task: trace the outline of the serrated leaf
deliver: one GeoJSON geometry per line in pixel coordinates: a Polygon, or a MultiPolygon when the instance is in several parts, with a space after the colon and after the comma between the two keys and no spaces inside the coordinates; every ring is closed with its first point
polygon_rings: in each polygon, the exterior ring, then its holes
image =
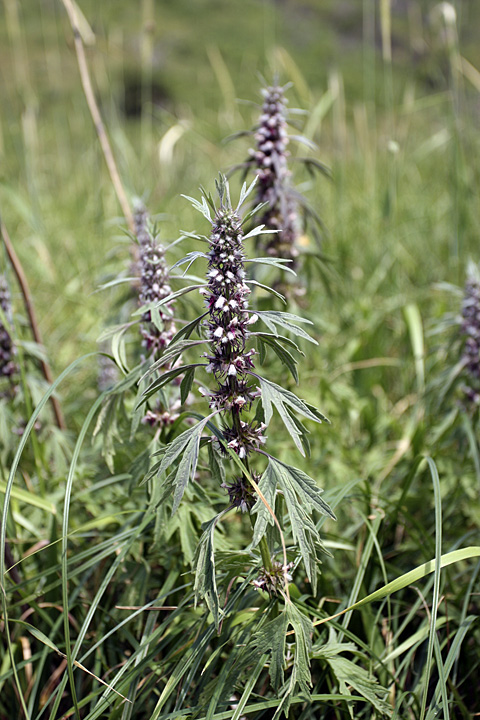
{"type": "Polygon", "coordinates": [[[182,454],[180,461],[176,469],[169,475],[170,481],[170,486],[174,488],[174,498],[172,510],[172,515],[174,514],[180,503],[189,480],[193,478],[197,467],[198,457],[201,435],[207,422],[217,413],[213,413],[197,423],[194,427],[189,428],[176,438],[168,445],[164,453],[158,469],[159,476],[172,465],[178,457],[182,454]]]}
{"type": "Polygon", "coordinates": [[[296,276],[295,272],[292,268],[288,267],[288,263],[292,261],[290,260],[277,258],[262,257],[258,258],[247,258],[244,263],[254,263],[258,264],[269,265],[288,272],[296,276]]]}
{"type": "Polygon", "coordinates": [[[196,366],[192,366],[186,371],[180,385],[180,394],[181,404],[185,403],[188,396],[192,387],[193,381],[194,379],[196,366]]]}
{"type": "MultiPolygon", "coordinates": [[[[313,479],[300,470],[285,464],[274,458],[269,458],[269,463],[266,470],[261,479],[259,486],[269,503],[273,508],[277,484],[283,494],[289,516],[294,541],[298,544],[308,577],[315,593],[318,561],[318,552],[323,548],[318,530],[311,518],[311,513],[314,508],[323,514],[335,519],[334,513],[321,497],[322,492],[313,479]]],[[[256,545],[265,533],[268,523],[273,522],[257,501],[252,511],[258,513],[252,545],[256,545]]]]}
{"type": "Polygon", "coordinates": [[[275,337],[263,337],[262,341],[268,344],[273,350],[282,363],[286,366],[292,375],[297,385],[299,381],[298,372],[296,366],[296,359],[292,356],[290,352],[277,342],[275,337]]]}
{"type": "Polygon", "coordinates": [[[265,414],[265,422],[267,426],[270,422],[273,414],[273,406],[276,407],[285,425],[301,454],[304,455],[301,439],[301,435],[299,431],[286,408],[288,406],[292,408],[297,413],[320,424],[323,421],[313,413],[303,401],[291,392],[268,380],[252,373],[256,377],[259,379],[261,388],[261,399],[265,414]]]}
{"type": "MultiPolygon", "coordinates": [[[[260,496],[251,510],[252,514],[257,514],[252,541],[252,547],[257,546],[266,531],[269,524],[274,526],[274,520],[260,496]]],[[[273,468],[269,463],[258,484],[259,488],[268,504],[271,508],[275,508],[275,501],[277,485],[277,478],[273,468]]]]}
{"type": "Polygon", "coordinates": [[[204,197],[202,197],[202,201],[201,203],[195,199],[189,196],[182,194],[181,196],[190,201],[193,207],[197,210],[210,222],[212,222],[210,211],[207,203],[204,197]]]}
{"type": "Polygon", "coordinates": [[[269,674],[273,688],[277,691],[283,685],[284,681],[285,650],[286,634],[289,622],[288,614],[284,611],[277,617],[273,620],[267,623],[258,631],[257,631],[252,639],[255,649],[258,654],[268,653],[270,656],[270,661],[269,674]]]}
{"type": "Polygon", "coordinates": [[[215,626],[218,630],[219,624],[219,600],[216,583],[215,572],[214,537],[215,526],[225,511],[216,516],[204,526],[204,531],[200,539],[194,558],[195,574],[194,591],[196,603],[199,599],[204,598],[213,617],[215,626]]]}
{"type": "Polygon", "coordinates": [[[287,304],[286,298],[282,294],[278,292],[273,288],[254,280],[247,280],[246,283],[248,285],[253,285],[257,287],[261,288],[277,297],[279,299],[285,304],[287,304]]]}
{"type": "Polygon", "coordinates": [[[290,313],[277,311],[257,311],[256,313],[259,317],[271,331],[274,335],[278,335],[276,326],[278,325],[286,329],[293,334],[303,338],[316,345],[319,343],[307,333],[304,329],[300,327],[295,323],[312,324],[309,320],[300,317],[290,313]]]}
{"type": "Polygon", "coordinates": [[[350,687],[369,701],[374,708],[384,715],[391,716],[392,708],[384,699],[388,695],[388,690],[379,685],[377,679],[356,663],[340,655],[341,652],[352,652],[352,643],[343,644],[329,641],[324,647],[316,648],[314,654],[315,658],[324,659],[328,664],[337,680],[339,692],[343,695],[351,695],[350,687]]]}
{"type": "Polygon", "coordinates": [[[315,480],[299,469],[288,465],[276,459],[270,458],[269,462],[274,468],[276,473],[281,479],[281,486],[288,484],[298,496],[300,501],[310,510],[314,509],[322,514],[330,517],[331,519],[336,520],[336,517],[333,511],[321,496],[323,490],[317,486],[315,480]]]}
{"type": "Polygon", "coordinates": [[[284,336],[272,333],[260,332],[251,332],[250,335],[252,337],[257,337],[263,340],[267,340],[269,338],[274,339],[283,343],[296,350],[300,355],[305,356],[305,354],[298,346],[293,340],[284,336]]]}
{"type": "Polygon", "coordinates": [[[313,625],[310,619],[303,614],[294,604],[291,603],[286,606],[286,613],[289,623],[294,629],[296,642],[295,647],[294,666],[296,669],[297,680],[301,688],[305,693],[309,694],[309,689],[312,685],[309,663],[310,654],[312,649],[312,643],[313,625]]]}

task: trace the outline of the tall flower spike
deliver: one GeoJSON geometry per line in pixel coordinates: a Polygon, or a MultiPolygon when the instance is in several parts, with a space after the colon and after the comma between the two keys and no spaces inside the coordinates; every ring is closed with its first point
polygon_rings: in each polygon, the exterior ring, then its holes
{"type": "Polygon", "coordinates": [[[264,100],[258,128],[255,133],[256,147],[250,149],[251,163],[256,168],[255,172],[259,179],[257,190],[257,203],[268,203],[267,208],[261,220],[267,228],[279,231],[269,236],[266,248],[267,253],[272,256],[292,260],[291,268],[298,256],[296,241],[299,234],[299,226],[297,209],[290,182],[291,173],[288,168],[287,161],[289,154],[287,147],[289,140],[287,131],[286,108],[287,101],[282,86],[271,86],[261,90],[264,100]]]}
{"type": "Polygon", "coordinates": [[[206,324],[210,350],[206,355],[208,362],[207,371],[212,372],[219,387],[209,396],[211,409],[230,411],[232,426],[226,425],[223,432],[227,444],[242,458],[265,442],[263,424],[254,424],[240,420],[242,413],[250,408],[252,401],[259,396],[259,390],[248,382],[248,372],[254,369],[253,358],[256,350],[246,348],[250,325],[256,321],[257,316],[248,312],[248,297],[250,290],[245,281],[243,235],[240,216],[232,209],[227,187],[223,179],[219,185],[220,205],[213,220],[208,257],[208,285],[203,292],[208,312],[206,324]]]}
{"type": "MultiPolygon", "coordinates": [[[[0,376],[7,378],[13,384],[13,378],[18,372],[18,367],[15,361],[16,349],[10,334],[10,329],[3,322],[0,318],[0,376]]],[[[8,324],[12,324],[12,313],[10,293],[6,279],[4,275],[0,275],[0,306],[4,317],[8,324]]]]}
{"type": "MultiPolygon", "coordinates": [[[[152,234],[147,211],[143,205],[138,203],[134,213],[135,230],[140,249],[140,288],[139,301],[141,306],[157,302],[171,294],[171,288],[169,284],[168,268],[165,259],[165,250],[152,234]]],[[[153,361],[163,351],[175,334],[176,330],[172,315],[172,306],[168,303],[158,309],[162,329],[152,322],[151,311],[147,310],[142,316],[141,325],[142,345],[153,361]]]]}
{"type": "Polygon", "coordinates": [[[466,402],[473,408],[480,406],[480,275],[479,268],[472,263],[469,267],[465,287],[462,309],[462,319],[461,330],[464,337],[464,342],[462,359],[463,359],[466,382],[463,387],[466,402]]]}

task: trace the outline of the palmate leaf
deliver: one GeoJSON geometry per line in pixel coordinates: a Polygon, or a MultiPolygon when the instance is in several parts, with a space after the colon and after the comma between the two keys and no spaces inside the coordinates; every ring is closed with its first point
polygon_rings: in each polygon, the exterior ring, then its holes
{"type": "Polygon", "coordinates": [[[278,334],[276,326],[278,325],[284,328],[293,334],[306,340],[316,345],[318,344],[316,340],[309,335],[303,328],[299,327],[297,323],[308,324],[313,324],[311,321],[291,313],[278,311],[256,311],[256,313],[274,335],[278,337],[278,334]]]}
{"type": "Polygon", "coordinates": [[[285,425],[301,454],[305,456],[299,429],[293,421],[287,409],[288,406],[297,413],[317,423],[325,422],[329,422],[327,418],[317,411],[313,412],[306,403],[291,392],[251,372],[260,382],[261,390],[261,398],[265,416],[265,424],[269,424],[273,414],[273,405],[277,409],[285,425]]]}
{"type": "Polygon", "coordinates": [[[181,501],[184,492],[190,478],[193,479],[197,466],[200,443],[202,433],[206,424],[216,413],[214,413],[199,421],[194,427],[190,428],[173,440],[163,453],[162,459],[158,467],[157,474],[160,475],[168,469],[175,461],[181,455],[177,468],[170,473],[166,481],[167,487],[174,488],[174,500],[172,510],[172,515],[175,513],[181,501]]]}
{"type": "MultiPolygon", "coordinates": [[[[311,517],[311,513],[314,509],[325,515],[335,519],[335,515],[328,505],[321,497],[322,490],[316,485],[315,481],[299,469],[287,465],[273,458],[269,458],[269,463],[259,483],[259,487],[270,506],[274,508],[277,485],[283,494],[290,520],[294,541],[298,544],[308,577],[315,593],[316,587],[317,570],[319,562],[318,554],[323,548],[319,533],[311,517]]],[[[256,546],[265,533],[268,525],[273,522],[262,501],[258,500],[251,513],[257,514],[252,545],[256,546]]]]}
{"type": "Polygon", "coordinates": [[[257,631],[252,639],[251,646],[255,648],[255,653],[260,656],[267,652],[270,656],[270,662],[269,673],[272,686],[276,692],[284,683],[285,650],[286,638],[286,634],[289,622],[287,612],[283,611],[278,617],[267,623],[257,631]]]}
{"type": "Polygon", "coordinates": [[[203,526],[204,531],[201,537],[194,557],[195,573],[194,591],[195,595],[195,602],[202,598],[204,598],[213,617],[215,626],[218,630],[219,624],[219,600],[216,583],[215,572],[214,537],[215,526],[226,511],[223,511],[203,526]]]}
{"type": "Polygon", "coordinates": [[[339,692],[343,695],[352,695],[350,687],[360,695],[366,698],[375,709],[383,715],[391,716],[392,708],[384,699],[389,694],[387,690],[378,684],[377,679],[362,667],[339,654],[343,652],[351,652],[357,648],[351,643],[342,644],[337,642],[331,637],[327,643],[321,646],[314,646],[313,657],[324,660],[330,667],[338,683],[339,692]]]}
{"type": "Polygon", "coordinates": [[[290,676],[285,686],[281,692],[283,696],[281,702],[278,706],[274,715],[273,720],[288,716],[290,705],[293,699],[297,684],[305,694],[310,695],[309,687],[312,685],[311,679],[309,659],[312,645],[311,638],[313,631],[313,625],[309,618],[302,614],[294,604],[290,603],[285,607],[285,613],[287,618],[288,624],[292,626],[295,634],[295,647],[293,665],[290,676]]]}

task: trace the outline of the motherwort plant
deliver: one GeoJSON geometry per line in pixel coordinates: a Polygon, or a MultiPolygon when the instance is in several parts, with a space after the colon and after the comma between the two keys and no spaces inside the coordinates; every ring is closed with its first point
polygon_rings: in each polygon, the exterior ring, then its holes
{"type": "Polygon", "coordinates": [[[464,401],[473,411],[480,406],[480,275],[479,268],[472,262],[468,268],[462,307],[461,333],[463,338],[463,346],[462,359],[464,382],[462,388],[464,395],[464,401]]]}
{"type": "MultiPolygon", "coordinates": [[[[143,203],[136,203],[134,218],[136,236],[139,246],[139,305],[146,308],[141,316],[140,331],[142,338],[142,346],[145,352],[145,360],[150,364],[160,356],[176,333],[172,302],[166,302],[158,307],[156,306],[173,293],[169,281],[169,271],[165,257],[165,250],[152,230],[148,213],[143,203]]],[[[164,395],[153,408],[148,409],[142,421],[150,425],[160,427],[171,424],[178,416],[179,399],[169,401],[164,395]]],[[[158,367],[158,372],[163,372],[170,369],[170,363],[158,367]]]]}
{"type": "MultiPolygon", "coordinates": [[[[239,166],[246,173],[250,171],[257,175],[256,203],[264,205],[261,220],[265,227],[277,231],[259,243],[267,255],[291,260],[291,269],[297,264],[299,253],[299,241],[306,231],[306,223],[308,219],[314,219],[313,229],[316,239],[321,239],[316,229],[322,225],[320,219],[309,205],[306,199],[293,185],[292,173],[288,163],[292,161],[288,147],[291,139],[315,149],[315,145],[302,136],[290,136],[288,131],[289,115],[299,111],[288,111],[285,91],[288,86],[273,85],[262,89],[263,102],[257,126],[251,132],[239,134],[252,135],[255,141],[254,146],[250,148],[247,160],[239,166]]],[[[315,168],[327,173],[325,166],[311,158],[294,158],[305,163],[310,171],[315,168]]]]}
{"type": "Polygon", "coordinates": [[[15,345],[11,337],[12,315],[11,301],[9,289],[6,279],[4,275],[0,275],[0,307],[1,311],[0,320],[0,377],[7,379],[9,387],[7,392],[14,392],[14,379],[18,372],[18,367],[15,359],[16,351],[15,345]]]}
{"type": "MultiPolygon", "coordinates": [[[[218,487],[227,492],[226,506],[206,525],[195,556],[195,591],[197,598],[204,597],[218,625],[221,616],[215,568],[214,530],[220,519],[229,511],[237,509],[250,516],[253,532],[250,556],[243,560],[254,567],[255,587],[267,590],[273,594],[287,596],[292,566],[287,557],[284,535],[289,532],[299,549],[308,576],[315,590],[321,542],[313,511],[334,518],[315,481],[302,471],[271,456],[266,449],[266,432],[276,408],[300,453],[308,452],[307,430],[297,416],[319,423],[325,419],[316,409],[289,391],[259,374],[255,364],[264,362],[267,347],[273,350],[298,381],[296,362],[290,350],[299,351],[295,342],[279,333],[281,328],[308,341],[316,343],[300,325],[306,321],[291,314],[272,311],[253,311],[249,305],[250,288],[255,282],[248,278],[245,267],[252,262],[265,263],[284,269],[287,262],[271,258],[247,259],[243,241],[266,232],[262,224],[245,235],[243,228],[258,208],[241,218],[240,208],[254,188],[255,182],[247,189],[244,184],[237,208],[232,207],[226,178],[221,176],[217,186],[219,205],[205,191],[201,202],[188,198],[211,224],[210,237],[195,236],[208,244],[208,252],[191,252],[183,262],[190,264],[200,257],[207,261],[206,284],[187,287],[181,293],[198,290],[204,298],[205,311],[176,334],[165,352],[151,368],[153,374],[188,350],[206,349],[195,362],[173,367],[152,383],[145,393],[146,400],[181,373],[182,398],[190,391],[196,373],[201,370],[214,381],[208,390],[201,381],[200,392],[208,401],[209,411],[196,424],[177,437],[161,451],[162,457],[149,476],[158,477],[162,487],[162,502],[173,493],[173,513],[177,510],[190,483],[195,483],[200,448],[207,446],[209,453],[209,472],[199,477],[218,497],[218,487]],[[196,329],[200,339],[189,339],[196,329]],[[266,329],[255,329],[262,323],[266,329]]],[[[160,307],[175,297],[176,293],[161,300],[160,307]]]]}

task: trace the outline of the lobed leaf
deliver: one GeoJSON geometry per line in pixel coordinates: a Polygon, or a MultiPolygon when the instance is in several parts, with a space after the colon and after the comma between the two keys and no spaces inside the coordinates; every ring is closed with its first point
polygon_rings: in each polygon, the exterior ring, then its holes
{"type": "Polygon", "coordinates": [[[261,397],[265,415],[265,424],[269,424],[273,414],[273,406],[275,406],[281,417],[285,425],[301,454],[305,455],[302,445],[301,438],[301,434],[296,426],[287,410],[287,406],[292,408],[296,412],[317,423],[321,423],[323,416],[320,417],[309,408],[306,403],[291,392],[270,381],[255,374],[250,373],[259,379],[261,388],[261,397]]]}
{"type": "Polygon", "coordinates": [[[319,343],[313,338],[302,328],[298,327],[297,323],[312,324],[312,322],[306,319],[287,312],[275,311],[257,311],[256,313],[259,317],[271,331],[274,335],[278,335],[276,326],[278,325],[286,329],[293,334],[303,338],[308,341],[316,345],[319,343]]]}

